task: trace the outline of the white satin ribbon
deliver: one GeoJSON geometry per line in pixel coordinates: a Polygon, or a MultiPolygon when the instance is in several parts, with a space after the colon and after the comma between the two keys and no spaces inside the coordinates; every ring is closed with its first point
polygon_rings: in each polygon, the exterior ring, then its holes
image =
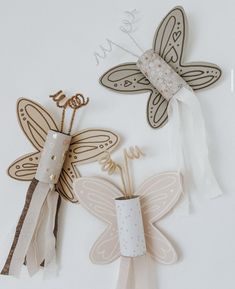
{"type": "Polygon", "coordinates": [[[45,260],[45,265],[47,265],[53,258],[55,254],[55,238],[53,234],[55,217],[58,197],[58,193],[55,191],[54,186],[42,182],[38,182],[33,194],[28,211],[23,224],[20,235],[11,260],[9,271],[9,275],[19,276],[25,257],[26,257],[27,266],[30,274],[32,275],[38,271],[41,263],[45,260]]]}
{"type": "Polygon", "coordinates": [[[151,279],[149,276],[151,271],[149,265],[148,258],[149,258],[148,254],[143,256],[137,257],[131,258],[133,257],[125,257],[121,256],[119,275],[118,281],[116,289],[148,289],[152,288],[151,279]]]}
{"type": "MultiPolygon", "coordinates": [[[[176,157],[176,160],[179,170],[184,177],[184,182],[185,192],[187,192],[192,183],[198,191],[202,191],[211,198],[220,196],[222,192],[217,182],[211,167],[211,165],[209,160],[205,126],[200,104],[193,91],[183,87],[170,99],[168,106],[169,125],[172,127],[172,148],[176,157]]],[[[188,196],[185,196],[185,202],[187,210],[189,206],[188,196]]]]}

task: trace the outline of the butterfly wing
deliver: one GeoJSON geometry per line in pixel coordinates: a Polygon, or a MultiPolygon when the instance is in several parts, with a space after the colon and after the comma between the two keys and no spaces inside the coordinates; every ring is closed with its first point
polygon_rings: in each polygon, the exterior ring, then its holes
{"type": "MultiPolygon", "coordinates": [[[[216,82],[221,77],[221,70],[217,65],[204,62],[199,62],[184,64],[182,63],[183,59],[186,41],[187,41],[188,29],[187,17],[183,8],[179,6],[177,6],[170,11],[163,19],[156,31],[153,42],[153,49],[195,90],[207,87],[216,82]]],[[[152,120],[156,119],[157,120],[166,119],[166,121],[162,125],[166,123],[167,119],[167,112],[161,107],[167,108],[167,103],[163,103],[163,100],[159,102],[153,103],[153,95],[151,95],[149,101],[150,105],[148,106],[147,113],[150,125],[153,127],[159,127],[157,123],[152,120]],[[155,116],[152,115],[154,111],[155,116]]],[[[160,98],[159,94],[158,98],[160,98]]]]}
{"type": "Polygon", "coordinates": [[[187,34],[187,20],[183,7],[177,6],[170,11],[164,18],[157,29],[154,37],[153,44],[153,50],[158,54],[170,65],[177,71],[178,71],[180,65],[184,50],[185,46],[185,41],[187,34]]]}
{"type": "Polygon", "coordinates": [[[38,164],[40,157],[40,152],[35,152],[37,153],[33,153],[25,155],[21,157],[15,161],[9,166],[8,171],[8,175],[13,178],[17,180],[26,181],[30,181],[34,178],[38,165],[38,164]]]}
{"type": "Polygon", "coordinates": [[[168,119],[167,111],[168,103],[159,92],[155,89],[153,89],[148,100],[147,109],[147,117],[149,125],[153,128],[158,128],[162,127],[167,123],[168,119]]]}
{"type": "Polygon", "coordinates": [[[184,79],[193,89],[193,90],[197,90],[208,87],[209,86],[213,84],[217,81],[218,81],[222,74],[221,70],[217,65],[205,62],[195,62],[184,65],[182,65],[181,64],[179,73],[184,79]]]}
{"type": "Polygon", "coordinates": [[[152,256],[155,260],[165,264],[170,264],[175,262],[177,258],[177,255],[174,248],[166,237],[158,230],[154,224],[170,211],[174,207],[178,201],[182,192],[181,178],[179,174],[175,172],[166,172],[152,177],[146,180],[140,187],[136,193],[141,196],[141,204],[142,212],[144,223],[144,227],[146,238],[146,242],[148,251],[152,256]]]}
{"type": "Polygon", "coordinates": [[[19,123],[23,131],[27,137],[36,149],[38,151],[42,151],[44,144],[47,134],[48,130],[58,130],[55,122],[47,110],[39,104],[31,100],[24,98],[20,98],[17,103],[17,112],[19,123]]]}
{"type": "Polygon", "coordinates": [[[154,128],[158,128],[164,126],[167,121],[167,102],[157,90],[151,85],[149,81],[141,72],[137,67],[135,63],[125,63],[114,67],[107,71],[100,79],[100,83],[104,86],[112,90],[122,93],[127,93],[129,94],[139,92],[143,92],[150,91],[151,95],[148,101],[147,110],[148,111],[147,116],[150,126],[154,128]]]}
{"type": "MultiPolygon", "coordinates": [[[[122,64],[111,69],[102,76],[100,81],[102,85],[117,91],[130,93],[137,92],[152,91],[148,101],[147,110],[147,118],[149,123],[152,128],[159,128],[165,125],[167,121],[167,109],[168,103],[162,96],[149,82],[143,75],[137,67],[135,63],[129,64],[122,64]],[[141,80],[141,86],[137,85],[139,81],[138,76],[141,80]]],[[[185,37],[186,33],[185,32],[186,28],[183,8],[179,7],[176,7],[168,13],[168,14],[163,20],[157,30],[154,38],[153,49],[167,61],[171,65],[177,70],[180,66],[180,60],[182,56],[185,37]]]]}
{"type": "Polygon", "coordinates": [[[125,93],[129,93],[143,92],[147,91],[152,90],[152,87],[148,79],[142,74],[138,68],[137,69],[136,63],[124,63],[119,65],[112,68],[105,73],[101,76],[100,81],[101,85],[105,86],[105,87],[118,92],[125,93]]]}
{"type": "Polygon", "coordinates": [[[79,164],[78,165],[96,161],[98,160],[104,151],[111,151],[116,148],[119,142],[119,136],[111,131],[103,129],[86,129],[81,131],[77,134],[72,137],[71,144],[63,168],[57,187],[58,192],[66,199],[72,202],[76,202],[78,201],[76,197],[73,192],[73,183],[74,179],[80,176],[75,164],[79,164]]]}
{"type": "Polygon", "coordinates": [[[100,158],[101,154],[105,151],[112,151],[118,145],[119,141],[119,136],[115,133],[108,130],[102,129],[86,129],[81,131],[73,137],[71,143],[68,155],[68,159],[74,164],[82,164],[96,161],[100,158]]]}
{"type": "MultiPolygon", "coordinates": [[[[157,29],[154,37],[153,44],[153,50],[157,53],[170,65],[178,72],[181,68],[181,60],[185,43],[185,38],[187,34],[187,28],[186,17],[183,8],[178,6],[171,10],[164,18],[157,29]]],[[[150,96],[148,102],[147,111],[147,115],[148,121],[151,127],[156,128],[162,127],[166,124],[168,117],[167,113],[167,109],[168,103],[156,89],[150,96]]]]}
{"type": "Polygon", "coordinates": [[[23,131],[32,144],[36,148],[37,152],[25,155],[21,157],[15,161],[9,166],[8,171],[9,176],[13,178],[18,180],[29,181],[33,179],[35,175],[37,168],[40,156],[40,151],[42,150],[46,137],[47,133],[49,129],[56,130],[58,129],[53,119],[47,111],[39,104],[31,100],[24,98],[20,98],[17,103],[17,114],[19,123],[23,131]]]}
{"type": "Polygon", "coordinates": [[[65,199],[73,203],[79,202],[78,201],[73,191],[73,182],[75,178],[79,178],[80,176],[79,172],[78,171],[75,166],[68,161],[66,161],[61,172],[59,180],[57,184],[56,185],[56,189],[59,194],[65,199]]]}
{"type": "Polygon", "coordinates": [[[183,61],[184,52],[187,39],[188,31],[188,27],[187,18],[183,7],[177,6],[169,12],[166,16],[162,21],[156,31],[153,42],[153,47],[154,51],[160,55],[169,65],[173,67],[175,71],[179,73],[180,76],[195,90],[204,88],[209,86],[216,82],[220,78],[221,74],[221,69],[217,65],[205,62],[195,62],[184,64],[183,61]]]}
{"type": "Polygon", "coordinates": [[[156,262],[167,265],[174,264],[177,260],[178,258],[177,253],[174,247],[171,243],[164,235],[159,229],[152,224],[151,226],[149,223],[149,226],[146,233],[145,232],[146,244],[147,250],[148,252],[156,262]]]}
{"type": "Polygon", "coordinates": [[[83,178],[76,179],[73,186],[74,188],[74,192],[83,207],[93,215],[99,219],[107,224],[108,226],[101,236],[98,239],[91,250],[90,254],[90,258],[93,263],[100,264],[106,264],[110,263],[119,257],[120,253],[118,235],[117,223],[116,219],[115,198],[122,196],[122,192],[111,183],[103,179],[81,177],[83,178]]]}

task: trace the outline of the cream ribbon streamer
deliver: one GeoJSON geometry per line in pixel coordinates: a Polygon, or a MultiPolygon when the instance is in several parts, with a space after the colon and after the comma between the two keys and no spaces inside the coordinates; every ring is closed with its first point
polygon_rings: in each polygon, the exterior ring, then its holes
{"type": "Polygon", "coordinates": [[[54,229],[57,209],[57,204],[59,196],[55,190],[53,185],[50,190],[42,207],[38,221],[37,227],[36,228],[27,253],[26,258],[26,263],[29,273],[31,276],[38,272],[43,261],[46,268],[51,262],[56,255],[55,251],[56,243],[55,237],[53,233],[54,229]]]}
{"type": "Polygon", "coordinates": [[[15,234],[10,251],[1,274],[18,276],[21,268],[25,260],[30,275],[32,275],[39,271],[41,265],[47,268],[49,264],[55,264],[55,255],[56,240],[54,235],[54,231],[59,193],[54,189],[59,179],[68,148],[71,140],[71,136],[57,131],[49,130],[47,136],[38,166],[34,180],[32,181],[26,197],[25,206],[22,212],[15,234]]]}
{"type": "Polygon", "coordinates": [[[150,257],[147,255],[143,255],[145,256],[133,257],[127,257],[121,256],[120,267],[118,281],[116,289],[151,289],[151,278],[149,278],[149,275],[150,269],[148,260],[146,260],[150,257]]]}
{"type": "MultiPolygon", "coordinates": [[[[43,207],[47,205],[47,198],[50,194],[54,193],[54,187],[51,189],[51,185],[40,182],[39,181],[33,194],[27,214],[23,224],[21,230],[17,244],[14,250],[14,253],[10,262],[9,275],[19,276],[20,272],[26,256],[27,266],[32,274],[39,270],[40,264],[36,269],[32,260],[32,256],[35,252],[33,248],[31,247],[32,243],[32,238],[35,237],[35,229],[37,226],[42,211],[46,209],[43,207]]],[[[43,235],[46,237],[50,235],[50,226],[47,226],[46,230],[43,235]]],[[[55,201],[49,198],[50,202],[49,200],[50,206],[54,206],[58,204],[52,204],[55,201]]]]}

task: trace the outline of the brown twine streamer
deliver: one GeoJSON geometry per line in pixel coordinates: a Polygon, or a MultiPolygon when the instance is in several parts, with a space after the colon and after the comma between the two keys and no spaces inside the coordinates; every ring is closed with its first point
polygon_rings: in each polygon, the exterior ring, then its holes
{"type": "Polygon", "coordinates": [[[19,238],[28,210],[29,209],[33,194],[35,190],[38,183],[38,182],[39,181],[34,178],[31,183],[28,189],[25,201],[24,207],[21,214],[20,218],[17,225],[13,241],[7,258],[3,268],[1,272],[2,275],[9,275],[9,272],[10,266],[14,252],[18,242],[19,238]]]}

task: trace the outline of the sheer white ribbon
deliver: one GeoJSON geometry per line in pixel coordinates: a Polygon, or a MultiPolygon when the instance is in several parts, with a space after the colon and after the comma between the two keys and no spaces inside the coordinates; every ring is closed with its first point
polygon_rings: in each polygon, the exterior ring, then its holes
{"type": "MultiPolygon", "coordinates": [[[[202,191],[211,198],[220,196],[222,192],[212,170],[209,159],[204,120],[199,102],[193,91],[183,87],[169,100],[168,108],[169,126],[171,126],[172,134],[172,141],[171,145],[175,155],[178,168],[184,177],[184,182],[185,192],[187,192],[189,187],[193,184],[197,190],[202,191]]],[[[185,195],[185,205],[187,205],[187,210],[189,204],[188,195],[185,195]]]]}

